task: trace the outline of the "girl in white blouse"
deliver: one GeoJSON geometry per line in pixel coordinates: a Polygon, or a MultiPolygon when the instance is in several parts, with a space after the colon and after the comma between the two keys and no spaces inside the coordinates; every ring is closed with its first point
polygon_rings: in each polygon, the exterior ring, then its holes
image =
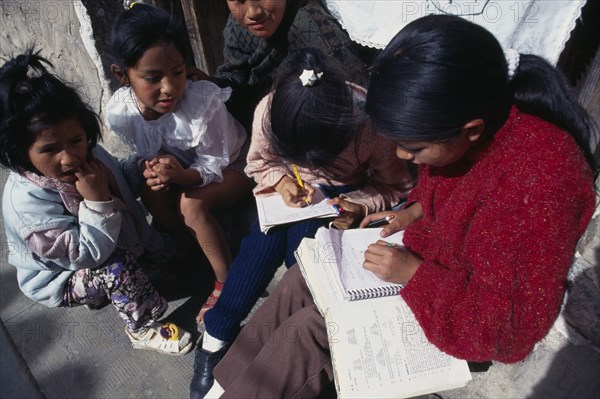
{"type": "Polygon", "coordinates": [[[111,67],[113,74],[124,85],[112,95],[107,107],[107,122],[110,128],[136,150],[133,186],[139,186],[141,199],[159,225],[174,236],[183,261],[194,259],[193,249],[199,244],[214,270],[216,278],[215,287],[205,306],[209,307],[216,301],[228,271],[231,257],[224,231],[211,212],[214,206],[231,206],[250,192],[250,181],[243,172],[248,143],[246,131],[228,112],[224,103],[230,95],[230,89],[222,89],[208,81],[186,81],[186,32],[184,26],[172,18],[165,10],[142,4],[136,4],[119,16],[113,27],[111,42],[115,63],[111,67]],[[144,184],[135,184],[136,179],[144,184]]]}

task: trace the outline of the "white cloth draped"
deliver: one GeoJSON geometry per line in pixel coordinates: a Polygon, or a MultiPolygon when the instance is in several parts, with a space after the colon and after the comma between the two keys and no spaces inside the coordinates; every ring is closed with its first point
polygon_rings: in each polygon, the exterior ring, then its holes
{"type": "Polygon", "coordinates": [[[407,24],[420,17],[431,14],[451,14],[461,16],[483,26],[494,34],[504,48],[512,48],[522,53],[529,53],[541,56],[555,65],[581,13],[585,0],[368,0],[324,0],[332,14],[337,18],[353,40],[363,45],[378,48],[384,48],[394,35],[407,24]]]}

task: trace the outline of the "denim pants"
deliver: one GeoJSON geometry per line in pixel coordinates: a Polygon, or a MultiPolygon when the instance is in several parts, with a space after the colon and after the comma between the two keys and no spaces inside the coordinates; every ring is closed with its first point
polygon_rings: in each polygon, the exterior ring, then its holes
{"type": "MultiPolygon", "coordinates": [[[[250,234],[242,240],[240,251],[233,261],[225,284],[218,300],[214,307],[206,312],[203,318],[206,330],[213,337],[226,341],[233,341],[239,331],[241,323],[248,314],[260,296],[265,290],[283,261],[288,268],[296,263],[294,252],[304,237],[314,237],[318,228],[327,224],[330,219],[320,219],[316,218],[279,226],[271,229],[266,233],[261,232],[259,224],[255,222],[251,229],[250,234]]],[[[351,186],[332,187],[326,186],[320,187],[328,197],[335,197],[342,193],[354,190],[351,186]]]]}

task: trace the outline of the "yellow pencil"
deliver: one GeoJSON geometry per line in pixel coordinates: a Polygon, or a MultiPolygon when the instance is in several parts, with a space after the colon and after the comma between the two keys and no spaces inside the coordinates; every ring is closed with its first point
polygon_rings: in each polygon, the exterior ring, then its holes
{"type": "MultiPolygon", "coordinates": [[[[298,184],[303,190],[305,187],[303,180],[302,180],[296,165],[294,164],[292,164],[293,171],[297,181],[298,184]]],[[[306,196],[305,201],[309,206],[311,204],[306,196]]]]}

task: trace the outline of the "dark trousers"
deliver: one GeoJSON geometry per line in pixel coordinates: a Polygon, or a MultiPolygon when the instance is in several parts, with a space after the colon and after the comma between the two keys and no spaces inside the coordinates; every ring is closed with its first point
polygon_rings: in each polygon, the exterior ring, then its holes
{"type": "Polygon", "coordinates": [[[214,370],[215,380],[226,390],[221,398],[315,398],[332,387],[333,373],[327,336],[326,325],[315,304],[298,266],[294,266],[288,270],[275,290],[244,327],[225,356],[214,370]]]}
{"type": "Polygon", "coordinates": [[[248,314],[260,296],[265,290],[277,271],[284,261],[288,267],[296,263],[294,253],[303,237],[314,237],[317,229],[329,221],[322,219],[312,219],[287,225],[279,226],[270,230],[266,234],[261,232],[258,222],[254,224],[249,235],[243,239],[240,250],[233,262],[219,299],[213,308],[207,311],[204,316],[204,322],[207,332],[212,336],[221,340],[232,341],[240,330],[240,324],[248,314]]]}

